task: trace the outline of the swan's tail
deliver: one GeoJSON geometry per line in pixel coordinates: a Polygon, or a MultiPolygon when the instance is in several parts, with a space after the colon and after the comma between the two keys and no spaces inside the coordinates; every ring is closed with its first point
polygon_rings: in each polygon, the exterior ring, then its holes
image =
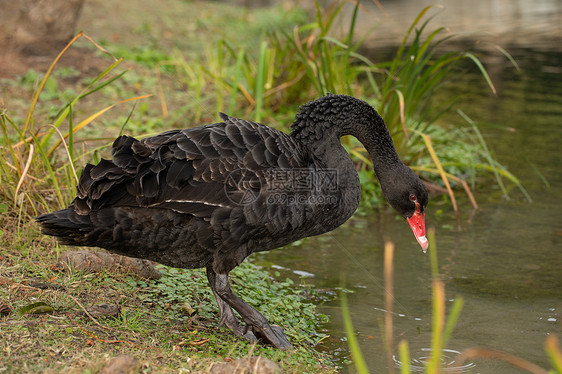
{"type": "Polygon", "coordinates": [[[41,226],[41,232],[46,235],[57,237],[62,244],[82,246],[88,245],[87,241],[88,234],[92,231],[93,227],[92,223],[88,215],[79,215],[72,209],[68,208],[56,212],[42,215],[34,218],[41,226]]]}

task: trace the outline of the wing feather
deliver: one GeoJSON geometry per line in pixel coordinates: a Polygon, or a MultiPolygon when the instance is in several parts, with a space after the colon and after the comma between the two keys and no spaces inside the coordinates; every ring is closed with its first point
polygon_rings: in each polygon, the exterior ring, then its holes
{"type": "MultiPolygon", "coordinates": [[[[78,188],[78,195],[73,205],[81,215],[108,206],[139,206],[149,208],[155,207],[215,220],[226,215],[248,197],[254,198],[264,191],[265,175],[270,168],[287,168],[304,167],[311,162],[311,156],[305,153],[299,143],[288,135],[260,124],[220,114],[224,122],[190,129],[169,131],[156,136],[140,140],[124,135],[116,139],[112,147],[113,160],[102,159],[97,166],[87,165],[83,171],[78,188]],[[235,174],[241,170],[249,170],[252,175],[235,174]]],[[[258,222],[276,217],[265,217],[255,212],[253,219],[258,222]]]]}

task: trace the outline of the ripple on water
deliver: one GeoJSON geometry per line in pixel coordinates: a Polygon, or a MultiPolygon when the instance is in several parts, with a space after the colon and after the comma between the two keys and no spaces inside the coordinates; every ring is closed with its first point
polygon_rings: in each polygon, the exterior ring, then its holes
{"type": "MultiPolygon", "coordinates": [[[[450,372],[457,371],[457,372],[475,368],[477,366],[472,362],[464,362],[463,365],[458,365],[456,361],[457,357],[460,353],[459,351],[448,349],[442,349],[441,356],[441,372],[450,372]]],[[[423,373],[426,369],[426,363],[429,362],[431,355],[432,348],[422,348],[418,350],[410,352],[410,368],[412,373],[423,373]]],[[[396,355],[392,357],[397,368],[401,368],[403,364],[396,355]]]]}

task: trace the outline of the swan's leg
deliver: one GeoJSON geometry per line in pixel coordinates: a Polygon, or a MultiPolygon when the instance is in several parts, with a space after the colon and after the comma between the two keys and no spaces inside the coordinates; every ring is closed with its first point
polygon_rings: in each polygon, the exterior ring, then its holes
{"type": "Polygon", "coordinates": [[[244,337],[252,341],[258,341],[254,334],[250,331],[246,331],[247,329],[241,326],[230,305],[225,301],[217,294],[216,287],[216,274],[211,267],[207,267],[207,277],[212,290],[215,297],[218,305],[221,318],[219,325],[220,327],[224,325],[231,329],[235,335],[244,337]]]}
{"type": "Polygon", "coordinates": [[[213,289],[220,307],[221,300],[229,305],[223,306],[224,309],[230,309],[230,313],[234,316],[231,307],[235,309],[242,317],[246,324],[246,328],[251,327],[254,335],[258,336],[275,347],[281,349],[290,349],[291,345],[284,334],[283,329],[277,326],[271,326],[265,317],[259,312],[247,304],[233,293],[228,282],[228,274],[216,274],[211,267],[207,267],[207,275],[210,283],[214,283],[213,289]]]}

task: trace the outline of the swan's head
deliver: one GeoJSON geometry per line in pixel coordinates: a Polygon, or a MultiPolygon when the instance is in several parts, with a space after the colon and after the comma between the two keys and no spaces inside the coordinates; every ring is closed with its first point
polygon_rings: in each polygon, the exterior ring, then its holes
{"type": "Polygon", "coordinates": [[[384,196],[391,206],[402,216],[406,219],[416,239],[425,253],[429,245],[425,233],[425,209],[428,203],[428,193],[423,183],[415,173],[409,168],[403,164],[386,174],[381,181],[381,185],[384,196]]]}

